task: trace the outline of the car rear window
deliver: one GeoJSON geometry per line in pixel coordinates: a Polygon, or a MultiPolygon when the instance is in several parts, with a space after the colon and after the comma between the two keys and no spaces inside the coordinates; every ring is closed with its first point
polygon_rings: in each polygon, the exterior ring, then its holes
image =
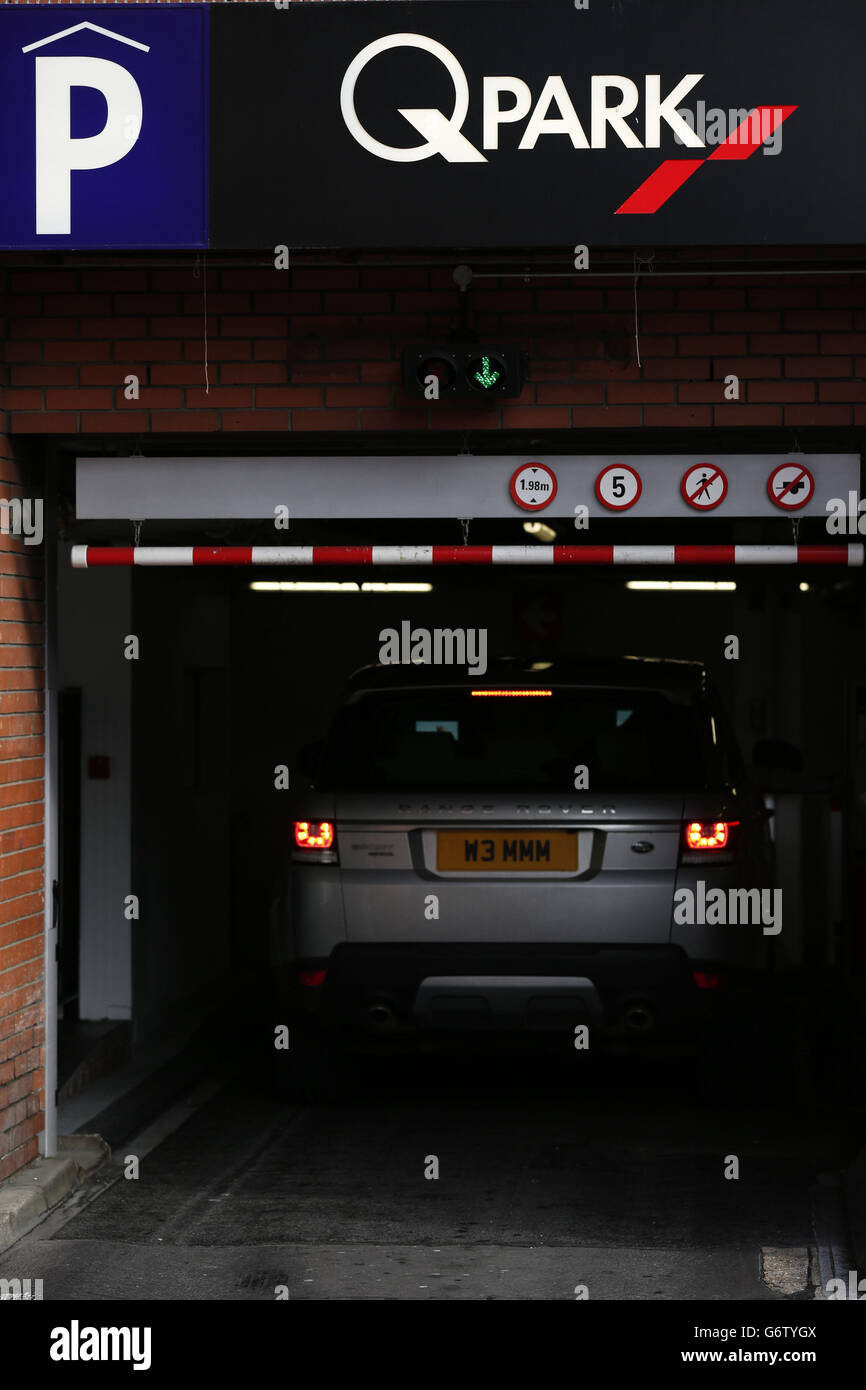
{"type": "Polygon", "coordinates": [[[482,790],[494,788],[560,792],[574,787],[576,766],[589,768],[589,787],[595,791],[671,791],[717,784],[723,779],[713,744],[714,729],[708,717],[687,696],[647,690],[554,688],[548,696],[473,696],[470,689],[453,688],[366,692],[341,709],[324,754],[319,785],[344,790],[482,790]]]}

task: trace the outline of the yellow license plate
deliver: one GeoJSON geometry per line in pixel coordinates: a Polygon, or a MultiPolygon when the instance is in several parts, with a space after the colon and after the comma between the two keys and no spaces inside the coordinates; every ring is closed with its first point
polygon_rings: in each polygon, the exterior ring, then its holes
{"type": "Polygon", "coordinates": [[[486,872],[499,871],[528,872],[575,871],[577,867],[577,840],[575,831],[533,832],[491,832],[487,834],[445,831],[437,833],[437,869],[443,871],[471,871],[486,872]]]}

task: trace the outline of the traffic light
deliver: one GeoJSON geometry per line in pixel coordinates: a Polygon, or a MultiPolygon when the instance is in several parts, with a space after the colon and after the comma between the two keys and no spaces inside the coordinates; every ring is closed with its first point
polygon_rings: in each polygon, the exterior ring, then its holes
{"type": "Polygon", "coordinates": [[[516,346],[477,344],[413,345],[405,348],[403,355],[403,379],[407,395],[433,400],[502,397],[512,398],[520,395],[524,376],[522,354],[516,346]]]}

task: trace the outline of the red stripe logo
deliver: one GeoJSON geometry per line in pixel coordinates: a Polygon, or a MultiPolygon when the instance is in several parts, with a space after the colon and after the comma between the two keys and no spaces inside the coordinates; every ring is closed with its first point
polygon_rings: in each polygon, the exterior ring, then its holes
{"type": "Polygon", "coordinates": [[[710,155],[700,159],[665,160],[616,211],[615,215],[626,214],[653,214],[704,164],[712,160],[740,160],[750,157],[798,107],[794,106],[768,107],[756,107],[725,141],[718,146],[710,155]]]}

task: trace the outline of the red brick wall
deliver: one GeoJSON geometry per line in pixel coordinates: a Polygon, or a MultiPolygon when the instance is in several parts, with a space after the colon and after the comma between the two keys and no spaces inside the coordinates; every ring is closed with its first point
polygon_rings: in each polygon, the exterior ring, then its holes
{"type": "Polygon", "coordinates": [[[482,334],[520,343],[531,356],[531,377],[518,401],[470,406],[407,399],[400,383],[400,352],[405,342],[442,338],[454,325],[458,298],[449,267],[297,266],[285,272],[212,252],[207,270],[208,392],[205,388],[202,261],[189,254],[182,268],[132,268],[120,257],[108,268],[90,268],[68,256],[59,267],[37,265],[10,270],[7,410],[13,436],[39,433],[438,430],[866,426],[866,284],[861,276],[821,274],[783,277],[707,276],[691,279],[645,275],[638,288],[640,368],[635,355],[633,291],[631,279],[478,279],[470,288],[471,325],[482,334]],[[730,372],[740,376],[740,401],[725,401],[722,381],[730,372]],[[141,381],[138,401],[124,399],[124,378],[133,373],[141,381]]]}
{"type": "MultiPolygon", "coordinates": [[[[23,538],[0,533],[0,1181],[36,1156],[42,1123],[43,1057],[43,785],[44,763],[43,711],[43,548],[25,544],[23,538]]],[[[34,498],[28,475],[6,434],[0,434],[0,499],[34,498]]],[[[0,364],[0,412],[5,394],[4,367],[0,364]]],[[[5,324],[0,317],[0,342],[5,334],[5,324]]],[[[5,427],[5,417],[0,414],[0,428],[5,427]]]]}

